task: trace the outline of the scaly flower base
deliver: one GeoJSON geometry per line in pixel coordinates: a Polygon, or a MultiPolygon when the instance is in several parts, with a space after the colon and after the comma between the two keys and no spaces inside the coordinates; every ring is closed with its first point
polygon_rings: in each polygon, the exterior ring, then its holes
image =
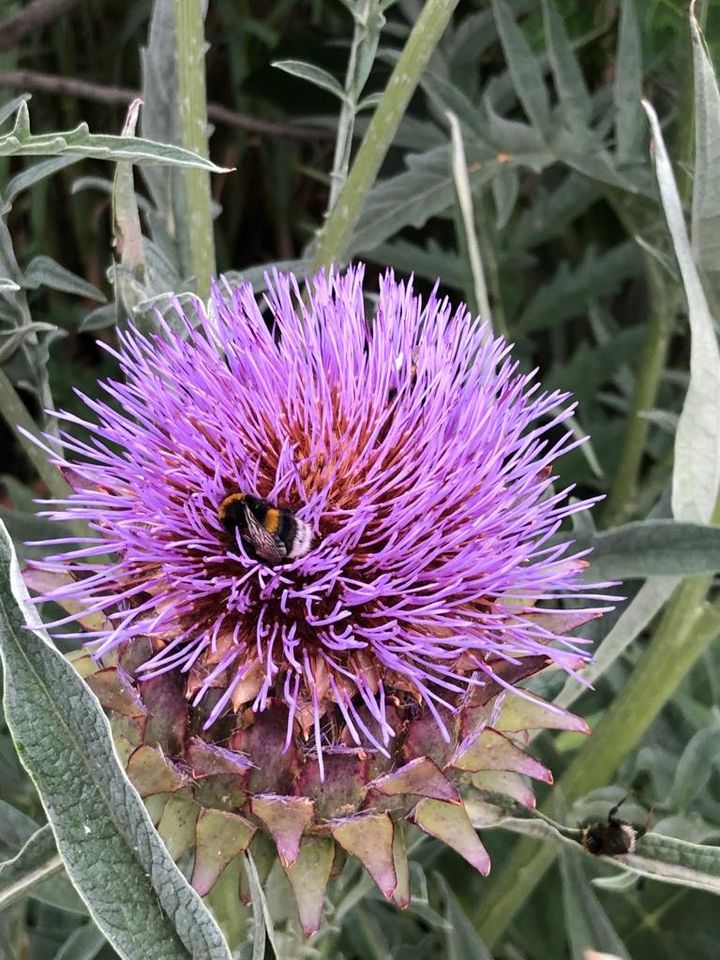
{"type": "MultiPolygon", "coordinates": [[[[445,718],[452,735],[449,743],[440,736],[435,719],[412,699],[397,697],[390,709],[396,732],[389,758],[374,750],[353,746],[340,728],[324,748],[324,780],[314,753],[298,742],[284,750],[288,708],[279,700],[255,718],[231,717],[234,729],[201,733],[206,713],[190,707],[176,673],[137,683],[132,668],[148,654],[136,645],[120,654],[118,665],[104,668],[84,652],[73,657],[74,664],[112,715],[118,748],[133,783],[144,798],[166,795],[168,799],[157,827],[176,858],[196,847],[191,882],[200,895],[207,895],[227,865],[249,847],[267,847],[270,838],[295,895],[301,927],[308,936],[321,926],[326,885],[348,853],[360,860],[384,896],[402,908],[410,901],[409,875],[402,823],[405,819],[453,848],[482,873],[489,872],[490,860],[467,815],[460,791],[461,787],[505,795],[530,808],[535,801],[526,777],[552,783],[551,771],[521,749],[529,731],[547,728],[587,732],[586,722],[535,697],[513,693],[489,678],[484,686],[472,688],[455,714],[445,718]],[[212,743],[219,734],[227,746],[212,743]]],[[[547,658],[525,657],[519,665],[494,664],[498,677],[512,685],[547,667],[547,658]]],[[[263,856],[264,875],[269,873],[273,859],[263,856]]]]}

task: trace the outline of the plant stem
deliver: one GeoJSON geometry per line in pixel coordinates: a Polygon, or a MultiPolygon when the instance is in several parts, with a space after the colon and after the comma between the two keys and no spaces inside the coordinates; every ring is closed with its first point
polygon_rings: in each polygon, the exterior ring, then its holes
{"type": "Polygon", "coordinates": [[[367,35],[367,20],[373,0],[366,0],[362,16],[355,14],[353,38],[349,55],[344,89],[345,95],[339,115],[332,170],[330,176],[330,194],[328,204],[328,215],[332,210],[339,194],[346,181],[350,163],[350,158],[358,99],[362,88],[358,74],[358,55],[360,47],[367,35]]]}
{"type": "Polygon", "coordinates": [[[316,269],[342,259],[347,251],[354,228],[358,222],[367,193],[373,184],[424,69],[459,0],[427,0],[412,30],[369,125],[346,182],[321,232],[311,267],[316,269]]]}
{"type": "MultiPolygon", "coordinates": [[[[556,788],[568,804],[610,781],[621,762],[635,747],[690,670],[720,631],[720,603],[709,605],[703,601],[713,578],[706,574],[684,579],[673,595],[652,641],[642,655],[628,681],[595,727],[592,738],[575,756],[559,780],[556,788]]],[[[497,944],[515,915],[554,861],[555,851],[549,845],[538,850],[532,841],[523,839],[515,847],[475,912],[474,920],[489,948],[497,944]]],[[[546,812],[552,813],[550,805],[545,804],[546,812]]]]}
{"type": "MultiPolygon", "coordinates": [[[[176,0],[176,60],[181,138],[183,146],[207,159],[208,153],[204,35],[200,0],[176,0]]],[[[201,297],[206,297],[209,291],[211,278],[215,271],[214,242],[210,200],[210,173],[196,169],[185,169],[183,173],[186,192],[188,241],[192,271],[196,279],[197,291],[201,297]]]]}
{"type": "Polygon", "coordinates": [[[0,368],[0,410],[8,425],[14,433],[47,489],[52,497],[62,499],[68,495],[70,488],[58,469],[49,463],[43,450],[22,433],[19,428],[41,440],[40,432],[5,373],[0,368]]]}
{"type": "Polygon", "coordinates": [[[642,415],[654,406],[661,377],[664,368],[674,315],[675,299],[668,288],[662,268],[651,255],[644,254],[650,302],[650,315],[618,466],[603,514],[603,526],[612,526],[627,519],[634,511],[638,479],[650,424],[649,420],[642,415]]]}

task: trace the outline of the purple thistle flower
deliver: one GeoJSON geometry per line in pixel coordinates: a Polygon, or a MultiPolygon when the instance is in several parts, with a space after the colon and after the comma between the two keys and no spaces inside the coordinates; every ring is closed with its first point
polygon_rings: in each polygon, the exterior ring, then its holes
{"type": "Polygon", "coordinates": [[[97,420],[57,415],[90,431],[88,443],[61,433],[71,460],[55,460],[72,482],[75,491],[50,514],[57,520],[86,520],[97,536],[55,541],[70,548],[37,566],[74,578],[41,598],[81,602],[84,612],[104,613],[107,620],[91,637],[98,657],[147,637],[153,646],[139,673],[146,680],[170,671],[186,675],[186,695],[195,706],[205,705],[204,729],[232,711],[264,712],[273,701],[287,705],[286,748],[297,733],[314,742],[322,775],[323,725],[333,711],[341,714],[350,743],[385,753],[396,732],[388,705],[408,696],[428,708],[443,736],[464,695],[491,680],[504,685],[498,664],[538,655],[572,673],[586,658],[580,640],[565,635],[572,627],[602,612],[599,606],[548,618],[535,602],[567,598],[606,600],[581,581],[584,560],[553,539],[564,519],[592,502],[568,502],[569,489],[554,491],[553,463],[580,442],[561,427],[574,412],[567,393],[542,391],[533,374],[521,374],[507,344],[460,307],[431,295],[425,302],[389,272],[382,280],[374,315],[367,316],[363,299],[363,267],[314,276],[304,296],[294,276],[274,276],[262,312],[248,283],[232,291],[216,288],[197,329],[180,312],[180,332],[161,322],[161,333],[147,337],[132,327],[119,335],[118,359],[125,380],[102,383],[107,400],[83,399],[97,420]],[[232,493],[244,493],[288,509],[313,532],[310,550],[295,558],[267,564],[238,529],[225,530],[219,506],[232,493]]]}

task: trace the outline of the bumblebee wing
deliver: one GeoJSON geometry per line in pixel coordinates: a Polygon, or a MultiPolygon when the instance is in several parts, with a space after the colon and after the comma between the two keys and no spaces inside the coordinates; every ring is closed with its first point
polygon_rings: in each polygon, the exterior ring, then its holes
{"type": "Polygon", "coordinates": [[[258,555],[268,562],[277,562],[285,558],[287,551],[284,544],[266,530],[254,515],[250,509],[246,507],[245,514],[247,525],[247,538],[258,555]]]}

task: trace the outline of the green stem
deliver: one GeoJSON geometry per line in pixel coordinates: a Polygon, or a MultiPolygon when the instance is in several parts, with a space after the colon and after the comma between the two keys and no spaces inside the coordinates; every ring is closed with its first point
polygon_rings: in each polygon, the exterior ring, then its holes
{"type": "Polygon", "coordinates": [[[320,234],[318,244],[312,263],[314,269],[342,260],[348,248],[353,231],[359,219],[366,196],[377,176],[412,95],[418,84],[423,71],[459,0],[427,0],[420,15],[413,28],[373,116],[344,186],[320,234]]]}
{"type": "Polygon", "coordinates": [[[0,368],[0,412],[22,446],[26,454],[52,497],[62,499],[68,495],[70,488],[58,469],[50,464],[44,451],[24,435],[20,428],[42,441],[39,430],[5,373],[0,368]]]}
{"type": "Polygon", "coordinates": [[[646,275],[649,289],[650,315],[632,401],[622,445],[619,463],[603,514],[603,526],[612,526],[625,520],[634,512],[638,481],[650,423],[642,414],[654,407],[672,330],[675,301],[669,290],[660,266],[651,255],[645,253],[646,275]]]}
{"type": "MultiPolygon", "coordinates": [[[[591,739],[575,756],[559,780],[556,788],[568,804],[592,790],[608,784],[624,758],[632,751],[690,670],[720,631],[720,603],[711,606],[703,601],[713,578],[705,574],[684,579],[673,596],[652,641],[643,653],[627,683],[596,725],[591,739]]],[[[524,839],[517,844],[476,909],[474,919],[487,946],[492,949],[553,862],[557,851],[548,845],[539,850],[532,841],[524,839]]]]}
{"type": "Polygon", "coordinates": [[[328,203],[328,214],[332,211],[338,196],[347,179],[348,173],[359,91],[357,91],[358,83],[358,51],[367,31],[362,20],[355,16],[354,31],[346,73],[345,88],[345,97],[342,103],[338,124],[332,170],[330,176],[330,195],[328,203]]]}
{"type": "MultiPolygon", "coordinates": [[[[207,115],[206,109],[204,32],[200,0],[176,0],[176,60],[181,138],[181,145],[204,157],[208,158],[207,115]]],[[[191,268],[196,280],[197,290],[201,297],[206,297],[209,291],[211,278],[215,271],[215,261],[209,173],[198,169],[185,169],[183,173],[187,208],[188,242],[191,268]]]]}

